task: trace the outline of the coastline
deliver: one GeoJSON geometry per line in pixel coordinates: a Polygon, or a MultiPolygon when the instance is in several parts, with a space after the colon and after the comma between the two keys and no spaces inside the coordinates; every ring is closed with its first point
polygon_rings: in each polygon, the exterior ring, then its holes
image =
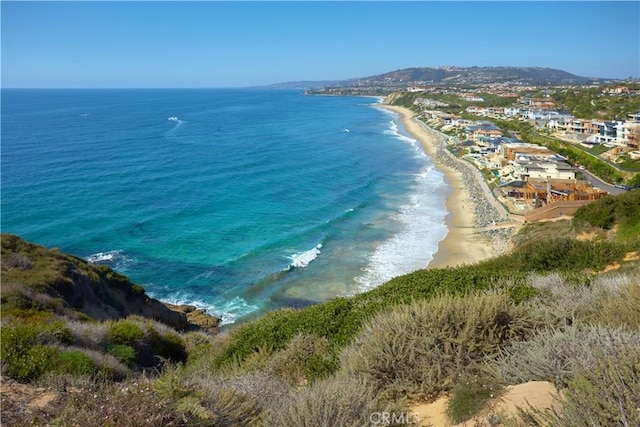
{"type": "MultiPolygon", "coordinates": [[[[450,192],[446,200],[446,205],[448,213],[445,219],[448,230],[447,234],[443,240],[439,242],[437,251],[426,267],[427,269],[459,266],[465,264],[473,264],[504,253],[507,249],[507,241],[512,231],[501,232],[495,233],[499,230],[491,226],[505,219],[497,212],[488,212],[487,217],[478,218],[478,205],[482,204],[483,194],[477,194],[472,185],[476,175],[470,179],[469,173],[465,175],[461,169],[453,167],[450,162],[444,162],[444,153],[439,152],[444,149],[444,142],[435,131],[428,131],[425,125],[419,123],[414,112],[404,107],[387,105],[382,103],[375,106],[398,113],[401,117],[403,125],[409,134],[418,141],[434,163],[435,167],[444,174],[450,187],[450,192]],[[477,229],[481,227],[486,230],[482,234],[477,229]]],[[[486,201],[482,207],[491,208],[491,204],[486,201]]]]}

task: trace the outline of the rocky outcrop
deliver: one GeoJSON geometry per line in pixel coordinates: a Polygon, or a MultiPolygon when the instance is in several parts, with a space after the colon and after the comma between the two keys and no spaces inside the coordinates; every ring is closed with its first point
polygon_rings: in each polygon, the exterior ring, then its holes
{"type": "Polygon", "coordinates": [[[213,316],[205,315],[204,311],[195,309],[190,312],[201,312],[190,316],[186,311],[172,309],[162,302],[147,295],[143,287],[130,282],[127,277],[116,272],[106,266],[92,264],[81,258],[66,254],[27,242],[17,236],[11,235],[2,235],[2,307],[12,309],[38,308],[77,317],[78,312],[97,320],[104,320],[124,318],[130,315],[137,315],[159,321],[181,331],[200,328],[212,331],[219,325],[220,319],[213,316]],[[198,323],[191,322],[190,318],[196,319],[198,323]]]}
{"type": "Polygon", "coordinates": [[[209,314],[203,309],[198,309],[197,307],[190,305],[176,305],[166,304],[171,310],[185,315],[187,320],[192,327],[199,328],[211,333],[217,333],[222,319],[209,314]]]}

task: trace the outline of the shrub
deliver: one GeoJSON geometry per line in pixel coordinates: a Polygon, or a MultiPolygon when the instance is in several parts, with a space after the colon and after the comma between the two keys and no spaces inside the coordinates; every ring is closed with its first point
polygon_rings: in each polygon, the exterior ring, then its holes
{"type": "Polygon", "coordinates": [[[137,284],[133,284],[132,286],[131,284],[131,292],[132,294],[141,296],[145,294],[145,288],[142,286],[137,284]]]}
{"type": "Polygon", "coordinates": [[[632,191],[616,196],[607,196],[587,205],[581,207],[574,213],[574,223],[578,225],[585,222],[591,225],[606,229],[612,228],[616,224],[627,225],[640,223],[640,191],[632,191]]]}
{"type": "Polygon", "coordinates": [[[326,370],[323,365],[326,361],[328,342],[326,338],[321,338],[313,335],[309,336],[300,335],[295,336],[288,345],[286,349],[280,351],[271,357],[266,368],[267,371],[289,384],[293,386],[298,386],[316,378],[321,377],[326,370]]]}
{"type": "Polygon", "coordinates": [[[476,371],[484,357],[498,356],[502,345],[514,340],[522,340],[532,336],[539,323],[527,313],[525,308],[514,304],[505,294],[487,294],[464,297],[443,296],[427,302],[423,301],[404,306],[399,306],[369,321],[352,344],[342,351],[340,357],[342,369],[367,377],[388,400],[406,397],[417,399],[431,399],[452,388],[458,375],[476,371]]]}
{"type": "Polygon", "coordinates": [[[67,345],[73,343],[73,337],[71,332],[64,320],[55,320],[37,326],[39,342],[47,344],[63,344],[67,345]]]}
{"type": "Polygon", "coordinates": [[[29,325],[19,325],[14,327],[7,326],[2,328],[0,336],[2,363],[2,372],[12,378],[20,382],[29,382],[34,380],[53,368],[52,362],[57,354],[57,349],[39,343],[38,338],[39,331],[34,327],[29,325]]]}
{"type": "Polygon", "coordinates": [[[33,262],[30,257],[20,253],[13,252],[6,257],[2,257],[2,266],[9,269],[14,268],[25,270],[31,269],[33,266],[33,262]]]}
{"type": "Polygon", "coordinates": [[[614,348],[604,351],[594,350],[594,365],[581,367],[568,385],[560,399],[561,409],[554,410],[551,414],[543,414],[548,424],[556,426],[583,426],[588,425],[611,426],[640,426],[640,346],[634,345],[622,344],[614,348]]]}
{"type": "MultiPolygon", "coordinates": [[[[613,326],[626,326],[640,330],[640,277],[637,273],[634,277],[624,276],[621,280],[622,283],[626,283],[619,287],[617,294],[604,299],[600,302],[596,308],[598,315],[596,319],[613,326]]],[[[610,280],[615,280],[615,277],[610,280]]]]}
{"type": "Polygon", "coordinates": [[[75,376],[91,376],[97,372],[97,368],[90,357],[78,350],[74,349],[68,349],[59,354],[55,361],[56,367],[55,366],[56,371],[63,373],[68,373],[75,376]]]}
{"type": "MultiPolygon", "coordinates": [[[[267,411],[264,415],[266,425],[281,426],[372,426],[371,416],[375,413],[402,413],[408,415],[405,411],[382,404],[377,400],[374,390],[364,381],[351,376],[343,375],[337,375],[326,379],[315,382],[312,386],[305,388],[298,392],[292,393],[282,407],[277,410],[267,411]]],[[[413,418],[407,418],[405,425],[412,425],[413,418]]]]}
{"type": "Polygon", "coordinates": [[[514,342],[511,347],[505,349],[499,357],[488,364],[497,377],[509,384],[517,384],[530,381],[551,381],[559,388],[564,388],[575,377],[577,372],[582,369],[586,369],[596,363],[596,349],[605,356],[615,353],[617,348],[624,345],[634,347],[640,346],[640,334],[620,328],[616,329],[602,326],[587,326],[574,325],[559,329],[547,329],[526,342],[514,342]]]}
{"type": "Polygon", "coordinates": [[[144,337],[144,331],[136,324],[129,321],[120,321],[113,323],[109,329],[109,338],[114,344],[129,345],[133,345],[141,341],[144,337]]]}
{"type": "Polygon", "coordinates": [[[256,401],[246,394],[238,392],[236,389],[227,387],[218,387],[211,390],[204,398],[205,403],[204,406],[208,413],[208,417],[211,421],[213,425],[223,427],[233,427],[241,425],[256,425],[259,419],[260,413],[258,405],[256,401]]]}
{"type": "MultiPolygon", "coordinates": [[[[270,352],[284,349],[296,334],[313,335],[326,338],[330,347],[335,348],[342,347],[352,340],[365,322],[383,310],[396,305],[410,303],[415,300],[428,299],[445,292],[453,294],[462,294],[477,290],[489,289],[506,278],[510,280],[510,293],[514,298],[525,299],[531,295],[531,289],[525,286],[526,273],[510,267],[508,258],[504,263],[506,268],[482,265],[442,269],[419,270],[413,273],[398,277],[370,291],[347,298],[339,298],[299,310],[286,309],[269,312],[257,320],[245,323],[232,331],[219,356],[215,358],[214,366],[219,367],[235,363],[241,363],[258,350],[270,352]]],[[[329,363],[324,365],[327,374],[335,364],[329,363]]]]}
{"type": "Polygon", "coordinates": [[[489,375],[476,375],[469,378],[459,380],[454,387],[446,409],[447,415],[454,425],[468,420],[479,413],[490,400],[497,397],[503,393],[504,388],[496,379],[489,375]]]}
{"type": "Polygon", "coordinates": [[[126,366],[117,358],[111,354],[86,348],[76,348],[74,349],[82,353],[91,360],[92,364],[96,367],[99,374],[104,377],[116,380],[121,380],[127,377],[130,372],[126,366]]]}
{"type": "Polygon", "coordinates": [[[122,363],[127,366],[132,366],[136,360],[136,352],[134,348],[130,346],[126,345],[118,344],[114,344],[108,347],[108,353],[116,357],[122,363]]]}
{"type": "MultiPolygon", "coordinates": [[[[537,296],[529,301],[533,311],[545,313],[546,321],[549,326],[560,326],[580,321],[584,322],[597,323],[603,318],[603,306],[607,301],[623,303],[620,293],[622,288],[633,281],[632,275],[603,275],[593,278],[579,277],[576,284],[570,283],[567,277],[557,273],[552,273],[547,275],[535,274],[530,276],[529,285],[541,291],[537,296]]],[[[633,306],[632,311],[637,312],[633,306]]]]}
{"type": "Polygon", "coordinates": [[[175,401],[180,411],[200,418],[209,420],[209,425],[233,426],[238,425],[262,425],[260,418],[262,413],[269,408],[278,408],[283,398],[290,390],[289,386],[265,372],[258,371],[227,377],[206,371],[192,373],[180,367],[169,366],[165,373],[158,381],[158,389],[175,401]]]}
{"type": "Polygon", "coordinates": [[[0,302],[2,305],[3,316],[13,313],[10,312],[17,310],[36,310],[34,309],[42,310],[41,306],[31,298],[30,292],[26,291],[10,285],[3,284],[2,295],[1,293],[0,302]]]}
{"type": "Polygon", "coordinates": [[[108,345],[109,339],[109,329],[106,323],[102,322],[89,321],[89,322],[73,320],[67,320],[67,327],[70,331],[74,344],[78,346],[95,350],[99,350],[108,345]]]}
{"type": "Polygon", "coordinates": [[[590,270],[600,270],[615,261],[621,260],[626,255],[626,246],[614,242],[600,241],[596,242],[590,241],[581,241],[565,237],[545,240],[537,240],[523,245],[511,254],[491,259],[480,264],[484,268],[515,270],[526,272],[560,272],[590,270]]]}
{"type": "Polygon", "coordinates": [[[36,309],[15,309],[5,310],[3,307],[2,312],[2,320],[8,320],[8,323],[18,323],[26,325],[37,325],[45,323],[53,318],[54,314],[50,312],[41,311],[36,309]]]}
{"type": "Polygon", "coordinates": [[[155,355],[177,362],[185,362],[187,359],[187,355],[184,344],[179,335],[173,332],[165,332],[162,336],[150,323],[147,328],[151,349],[155,355]]]}

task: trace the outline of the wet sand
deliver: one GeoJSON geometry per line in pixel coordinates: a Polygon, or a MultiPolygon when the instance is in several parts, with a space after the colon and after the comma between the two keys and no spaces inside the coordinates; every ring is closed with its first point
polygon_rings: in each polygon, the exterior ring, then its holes
{"type": "Polygon", "coordinates": [[[463,179],[462,175],[456,170],[438,161],[437,150],[440,143],[437,134],[428,131],[417,121],[415,112],[403,107],[379,104],[375,106],[385,108],[400,114],[405,128],[423,147],[425,151],[431,158],[438,169],[443,172],[451,189],[446,201],[447,209],[449,213],[445,219],[449,231],[444,239],[439,243],[438,250],[426,268],[440,268],[475,263],[493,257],[499,253],[488,238],[476,232],[476,220],[469,190],[463,179]]]}

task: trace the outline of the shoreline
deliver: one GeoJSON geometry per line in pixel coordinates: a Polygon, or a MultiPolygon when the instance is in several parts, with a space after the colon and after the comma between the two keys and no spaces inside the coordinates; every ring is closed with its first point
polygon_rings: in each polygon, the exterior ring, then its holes
{"type": "Polygon", "coordinates": [[[438,243],[438,248],[433,257],[426,267],[427,269],[451,267],[476,263],[504,253],[508,250],[508,239],[513,231],[505,228],[499,229],[491,226],[506,219],[492,206],[492,202],[487,200],[482,192],[478,193],[477,176],[460,167],[455,167],[453,161],[445,161],[448,154],[443,153],[444,145],[442,139],[434,130],[428,131],[425,125],[418,121],[415,113],[407,108],[380,103],[375,106],[398,113],[407,132],[419,142],[438,170],[444,174],[450,190],[445,202],[448,213],[445,218],[448,231],[444,239],[438,243]],[[480,233],[477,229],[482,227],[485,231],[480,233]]]}

